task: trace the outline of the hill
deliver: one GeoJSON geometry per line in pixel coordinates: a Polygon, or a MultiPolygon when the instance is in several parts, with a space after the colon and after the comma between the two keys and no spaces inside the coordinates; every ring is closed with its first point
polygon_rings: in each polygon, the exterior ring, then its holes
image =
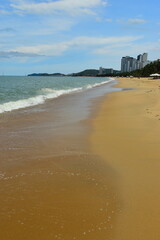
{"type": "Polygon", "coordinates": [[[99,70],[93,69],[87,69],[85,70],[77,73],[73,73],[72,76],[97,76],[99,72],[99,70]]]}
{"type": "Polygon", "coordinates": [[[64,74],[58,73],[54,73],[50,74],[46,73],[33,73],[28,75],[29,76],[64,76],[64,74]]]}

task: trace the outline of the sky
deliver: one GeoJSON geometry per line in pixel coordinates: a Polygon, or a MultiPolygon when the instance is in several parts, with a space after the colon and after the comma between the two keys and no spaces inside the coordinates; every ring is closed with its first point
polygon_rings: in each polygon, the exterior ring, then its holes
{"type": "Polygon", "coordinates": [[[58,72],[68,74],[68,73],[79,72],[85,69],[99,69],[99,67],[120,69],[121,58],[124,56],[131,56],[136,58],[138,54],[148,52],[148,59],[152,61],[160,58],[160,0],[77,0],[0,0],[0,75],[26,75],[32,73],[39,73],[41,72],[54,73],[58,72]]]}

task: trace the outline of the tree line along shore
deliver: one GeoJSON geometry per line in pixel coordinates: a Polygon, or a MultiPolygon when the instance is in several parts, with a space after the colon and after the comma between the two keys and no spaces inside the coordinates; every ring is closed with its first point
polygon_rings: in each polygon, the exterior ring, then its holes
{"type": "Polygon", "coordinates": [[[143,68],[138,70],[136,70],[129,72],[123,72],[117,71],[117,74],[116,71],[112,74],[99,74],[99,70],[93,69],[87,69],[83,71],[76,73],[69,74],[57,73],[50,73],[52,74],[46,73],[34,73],[27,75],[30,76],[61,76],[59,77],[66,76],[72,76],[76,77],[80,76],[99,77],[125,77],[129,76],[138,77],[149,77],[151,74],[158,73],[160,74],[160,59],[157,60],[148,64],[143,68]]]}

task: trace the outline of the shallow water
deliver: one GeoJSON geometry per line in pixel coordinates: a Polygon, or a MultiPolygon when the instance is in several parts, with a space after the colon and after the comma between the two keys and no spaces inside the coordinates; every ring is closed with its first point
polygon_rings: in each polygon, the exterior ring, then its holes
{"type": "Polygon", "coordinates": [[[93,77],[34,77],[0,76],[0,113],[11,111],[18,109],[25,108],[42,104],[48,99],[52,99],[57,98],[63,95],[70,94],[74,92],[78,92],[88,90],[86,89],[91,89],[97,86],[100,86],[108,82],[113,82],[113,79],[109,78],[93,77]]]}
{"type": "Polygon", "coordinates": [[[94,111],[93,104],[98,106],[98,100],[106,93],[111,91],[110,85],[106,85],[89,91],[62,97],[35,107],[7,113],[1,115],[0,120],[0,128],[1,132],[0,141],[0,205],[1,209],[0,216],[0,239],[5,240],[31,240],[29,239],[40,240],[61,239],[66,240],[77,239],[98,240],[96,239],[109,240],[113,239],[114,230],[116,222],[116,216],[119,211],[119,198],[117,194],[116,183],[116,173],[100,159],[90,153],[87,139],[91,130],[89,118],[94,111]]]}
{"type": "Polygon", "coordinates": [[[105,166],[97,159],[86,154],[79,154],[77,155],[61,156],[37,162],[31,166],[20,167],[8,172],[1,172],[0,187],[1,216],[0,221],[1,229],[0,238],[6,240],[17,239],[15,240],[24,239],[49,239],[100,239],[112,239],[116,213],[119,211],[115,188],[111,174],[110,169],[105,166]]]}

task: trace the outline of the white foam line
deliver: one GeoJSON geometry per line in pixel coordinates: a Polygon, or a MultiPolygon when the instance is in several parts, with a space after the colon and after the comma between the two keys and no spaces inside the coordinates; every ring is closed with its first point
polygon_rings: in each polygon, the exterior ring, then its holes
{"type": "Polygon", "coordinates": [[[46,88],[40,90],[41,94],[37,96],[26,99],[16,100],[18,101],[13,101],[1,104],[0,105],[0,113],[9,112],[11,111],[20,109],[37,105],[42,104],[48,99],[53,99],[66,94],[70,94],[70,93],[83,91],[89,89],[100,86],[106,84],[115,80],[110,78],[109,80],[98,83],[92,84],[94,85],[88,84],[88,85],[81,88],[77,88],[65,90],[57,90],[46,88]]]}

